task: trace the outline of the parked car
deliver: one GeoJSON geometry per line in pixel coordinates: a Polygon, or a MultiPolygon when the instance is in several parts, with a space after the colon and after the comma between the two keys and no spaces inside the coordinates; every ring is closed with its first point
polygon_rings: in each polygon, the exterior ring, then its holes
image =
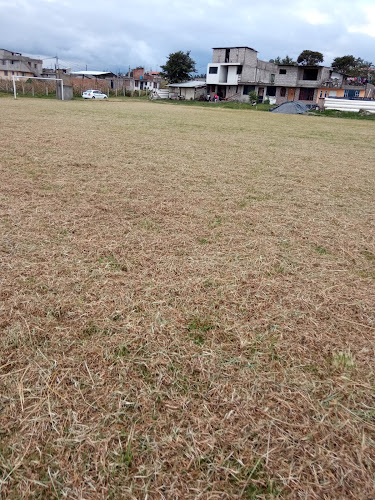
{"type": "Polygon", "coordinates": [[[88,90],[82,93],[82,97],[85,99],[107,99],[108,97],[107,95],[103,93],[99,90],[88,90]]]}

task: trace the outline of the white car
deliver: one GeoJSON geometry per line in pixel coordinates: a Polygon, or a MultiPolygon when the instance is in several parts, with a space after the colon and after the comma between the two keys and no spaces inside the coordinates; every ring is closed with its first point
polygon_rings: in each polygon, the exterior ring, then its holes
{"type": "Polygon", "coordinates": [[[108,97],[107,95],[103,93],[99,90],[88,90],[82,93],[82,97],[85,99],[107,99],[108,97]]]}

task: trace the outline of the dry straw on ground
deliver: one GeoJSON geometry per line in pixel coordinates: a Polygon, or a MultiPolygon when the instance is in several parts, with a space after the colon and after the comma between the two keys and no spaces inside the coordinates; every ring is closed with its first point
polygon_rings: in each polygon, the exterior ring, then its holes
{"type": "Polygon", "coordinates": [[[0,439],[1,498],[138,499],[232,499],[237,498],[374,499],[374,390],[375,275],[374,220],[374,123],[230,110],[196,108],[137,102],[66,102],[1,99],[1,164],[0,439]]]}

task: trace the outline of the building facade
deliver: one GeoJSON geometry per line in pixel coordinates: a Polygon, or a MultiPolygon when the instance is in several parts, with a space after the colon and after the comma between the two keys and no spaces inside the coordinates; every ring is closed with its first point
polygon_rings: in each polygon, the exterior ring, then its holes
{"type": "Polygon", "coordinates": [[[255,91],[260,102],[269,99],[271,103],[281,104],[286,101],[302,101],[308,104],[316,104],[322,96],[352,97],[365,98],[369,83],[351,81],[345,78],[345,75],[335,72],[332,68],[323,66],[281,65],[260,60],[257,56],[257,51],[249,47],[226,47],[213,49],[213,59],[207,68],[207,89],[211,96],[217,93],[221,99],[249,102],[249,92],[255,91]]]}
{"type": "Polygon", "coordinates": [[[134,90],[140,91],[145,90],[155,90],[160,89],[161,84],[161,80],[160,73],[151,71],[147,72],[145,70],[143,67],[139,67],[132,70],[134,81],[134,90]]]}
{"type": "Polygon", "coordinates": [[[13,76],[26,77],[39,77],[42,73],[42,60],[30,58],[22,55],[21,53],[11,51],[4,49],[0,49],[0,78],[7,79],[12,79],[13,76]]]}

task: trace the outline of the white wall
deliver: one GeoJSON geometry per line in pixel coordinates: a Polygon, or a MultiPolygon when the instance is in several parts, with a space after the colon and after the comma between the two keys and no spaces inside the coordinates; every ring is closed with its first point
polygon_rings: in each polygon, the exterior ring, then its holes
{"type": "Polygon", "coordinates": [[[207,84],[213,84],[213,85],[221,83],[225,83],[228,85],[237,85],[238,81],[237,68],[240,64],[230,64],[226,63],[220,64],[210,63],[207,67],[207,73],[206,80],[207,84]],[[210,74],[209,69],[211,67],[217,67],[218,69],[217,74],[210,74]]]}
{"type": "Polygon", "coordinates": [[[360,101],[356,100],[344,99],[326,98],[324,101],[324,108],[328,110],[329,109],[343,111],[358,112],[362,109],[368,111],[373,114],[375,114],[375,101],[360,101]]]}

